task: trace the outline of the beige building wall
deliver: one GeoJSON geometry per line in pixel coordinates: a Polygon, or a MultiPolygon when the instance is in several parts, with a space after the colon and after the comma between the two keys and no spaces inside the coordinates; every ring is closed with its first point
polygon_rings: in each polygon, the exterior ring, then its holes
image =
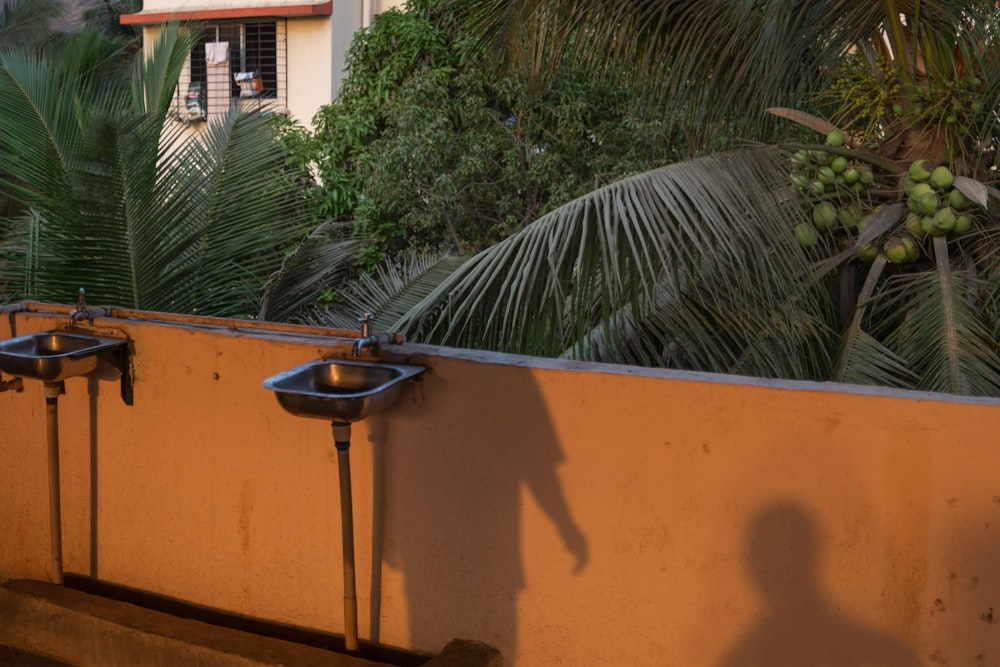
{"type": "MultiPolygon", "coordinates": [[[[455,637],[484,641],[502,650],[507,665],[889,665],[992,665],[1000,661],[1000,441],[1000,401],[596,365],[407,345],[383,350],[383,356],[427,365],[422,381],[408,388],[388,414],[354,425],[352,452],[361,636],[394,646],[433,651],[455,637]]],[[[97,320],[95,329],[133,340],[134,406],[124,405],[115,379],[71,378],[60,400],[64,550],[66,571],[235,613],[336,633],[343,632],[337,463],[329,423],[288,415],[260,382],[276,373],[319,356],[348,354],[350,334],[236,322],[124,313],[128,318],[97,320]]],[[[0,392],[0,579],[49,577],[44,401],[39,381],[26,381],[23,393],[0,392]]],[[[67,326],[69,308],[58,313],[16,313],[0,317],[0,338],[67,326]]]]}
{"type": "MultiPolygon", "coordinates": [[[[287,110],[290,115],[308,127],[319,108],[335,98],[347,73],[345,57],[356,31],[370,25],[375,15],[393,7],[403,6],[402,0],[350,0],[344,3],[338,0],[332,4],[331,16],[277,17],[279,63],[284,66],[284,90],[279,92],[278,99],[262,101],[274,110],[287,110]]],[[[295,0],[202,0],[198,2],[179,2],[175,0],[144,0],[143,13],[195,12],[205,10],[252,10],[263,7],[298,6],[318,3],[306,3],[295,0]]],[[[217,85],[215,95],[208,100],[208,114],[221,113],[228,108],[230,98],[217,92],[223,89],[217,85]]],[[[190,74],[182,75],[182,85],[178,92],[176,105],[179,112],[183,112],[186,87],[190,74]]],[[[151,43],[159,33],[159,25],[147,25],[143,32],[144,43],[151,43]]],[[[215,66],[223,78],[228,78],[228,66],[215,66]]],[[[196,122],[189,124],[192,130],[200,129],[204,124],[196,122]]],[[[250,109],[257,101],[243,101],[243,106],[250,109]]],[[[209,64],[210,81],[214,70],[209,64]]]]}

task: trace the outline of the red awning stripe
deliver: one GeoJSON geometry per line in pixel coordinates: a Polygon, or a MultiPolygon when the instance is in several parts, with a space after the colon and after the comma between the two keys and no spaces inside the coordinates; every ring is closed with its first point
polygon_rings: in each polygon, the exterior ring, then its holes
{"type": "Polygon", "coordinates": [[[121,15],[120,23],[124,25],[151,25],[174,21],[190,21],[236,19],[266,17],[319,17],[332,15],[332,0],[325,2],[310,4],[260,6],[156,12],[143,12],[121,15]]]}

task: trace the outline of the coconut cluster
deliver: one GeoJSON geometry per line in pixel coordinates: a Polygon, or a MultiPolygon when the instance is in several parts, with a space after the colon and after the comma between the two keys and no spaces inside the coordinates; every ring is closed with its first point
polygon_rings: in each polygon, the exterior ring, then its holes
{"type": "Polygon", "coordinates": [[[917,160],[910,167],[904,183],[904,192],[907,196],[907,207],[909,212],[904,225],[908,231],[918,237],[924,234],[935,236],[959,236],[968,232],[973,226],[976,205],[959,190],[953,187],[955,178],[947,166],[937,166],[930,169],[926,160],[917,160]]]}
{"type": "MultiPolygon", "coordinates": [[[[828,151],[818,149],[797,151],[791,158],[792,166],[790,177],[792,187],[811,209],[812,222],[800,223],[795,230],[797,239],[804,247],[811,247],[819,242],[820,234],[856,233],[865,216],[873,207],[870,195],[875,176],[868,166],[828,151]]],[[[825,145],[835,149],[843,146],[845,139],[843,133],[835,130],[827,136],[825,145]]]]}
{"type": "MultiPolygon", "coordinates": [[[[882,250],[890,262],[900,264],[916,261],[923,256],[922,239],[927,236],[946,236],[954,238],[969,232],[977,222],[978,206],[954,186],[955,176],[946,165],[931,165],[928,160],[918,160],[913,163],[903,181],[903,190],[906,197],[907,215],[880,239],[855,245],[855,240],[881,210],[871,195],[875,179],[867,165],[853,163],[842,156],[834,155],[824,150],[804,150],[792,155],[791,184],[811,211],[811,222],[800,223],[795,229],[797,241],[807,249],[819,243],[822,234],[832,235],[844,245],[854,243],[859,260],[872,261],[882,250]]],[[[844,135],[839,131],[833,131],[826,138],[826,146],[838,147],[844,144],[844,135]]]]}

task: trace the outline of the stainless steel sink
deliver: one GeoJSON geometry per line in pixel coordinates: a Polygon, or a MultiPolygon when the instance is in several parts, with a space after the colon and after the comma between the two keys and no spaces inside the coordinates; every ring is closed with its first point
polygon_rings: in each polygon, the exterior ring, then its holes
{"type": "Polygon", "coordinates": [[[422,366],[337,359],[322,359],[312,361],[270,377],[263,383],[266,388],[274,391],[281,406],[290,413],[300,416],[348,423],[361,420],[388,407],[396,400],[405,380],[415,377],[425,370],[422,366]]]}
{"type": "Polygon", "coordinates": [[[96,368],[102,356],[119,346],[125,345],[127,341],[114,338],[66,332],[42,332],[0,341],[0,370],[11,375],[51,382],[87,374],[96,368]]]}

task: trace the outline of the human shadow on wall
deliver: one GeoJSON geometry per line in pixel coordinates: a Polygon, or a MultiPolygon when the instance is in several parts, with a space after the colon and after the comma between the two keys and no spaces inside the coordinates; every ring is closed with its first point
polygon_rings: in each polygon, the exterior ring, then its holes
{"type": "MultiPolygon", "coordinates": [[[[546,411],[544,400],[526,368],[489,366],[490,386],[477,382],[475,365],[455,364],[444,379],[440,373],[428,373],[421,390],[424,402],[416,412],[446,416],[440,420],[418,420],[420,433],[392,432],[387,457],[391,459],[385,479],[387,503],[391,506],[384,550],[386,564],[403,573],[411,641],[418,647],[434,651],[455,637],[482,641],[502,651],[505,665],[512,665],[518,642],[518,595],[527,585],[521,551],[534,546],[523,544],[525,498],[533,498],[548,520],[534,531],[553,529],[567,552],[551,553],[551,560],[565,563],[567,574],[580,572],[588,562],[588,541],[572,516],[557,473],[564,457],[546,411]]],[[[561,600],[568,608],[580,601],[561,600]]]]}
{"type": "Polygon", "coordinates": [[[747,560],[752,575],[763,596],[766,607],[763,618],[728,651],[717,667],[917,667],[919,663],[914,650],[890,635],[865,626],[835,610],[820,589],[818,559],[820,548],[816,526],[802,509],[791,503],[785,502],[771,505],[758,514],[749,531],[747,560]]]}

